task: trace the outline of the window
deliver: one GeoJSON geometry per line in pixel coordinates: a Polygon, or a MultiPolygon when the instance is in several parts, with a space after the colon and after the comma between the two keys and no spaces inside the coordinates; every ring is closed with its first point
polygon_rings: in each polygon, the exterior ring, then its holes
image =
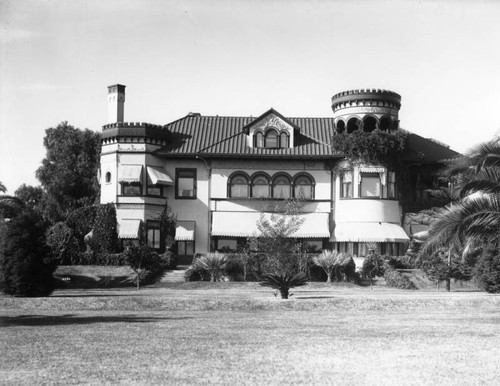
{"type": "Polygon", "coordinates": [[[177,252],[179,256],[190,256],[194,255],[194,241],[177,241],[177,252]]]}
{"type": "Polygon", "coordinates": [[[176,169],[176,199],[192,199],[196,198],[196,169],[176,169]]]}
{"type": "Polygon", "coordinates": [[[111,182],[111,173],[109,172],[108,171],[105,175],[105,181],[107,184],[111,182]]]}
{"type": "Polygon", "coordinates": [[[264,136],[262,132],[259,131],[254,134],[254,147],[260,148],[264,147],[264,136]]]}
{"type": "Polygon", "coordinates": [[[238,248],[238,243],[237,239],[228,239],[220,238],[218,239],[217,240],[217,251],[226,252],[236,252],[238,248]]]}
{"type": "Polygon", "coordinates": [[[381,197],[381,184],[380,177],[379,173],[360,173],[360,186],[359,197],[381,197]]]}
{"type": "Polygon", "coordinates": [[[239,198],[244,198],[249,197],[248,190],[249,185],[248,184],[248,178],[244,175],[239,174],[231,177],[229,185],[229,197],[236,198],[241,197],[239,198]]]}
{"type": "Polygon", "coordinates": [[[158,184],[154,184],[156,185],[148,185],[147,188],[147,195],[154,196],[162,197],[163,195],[163,186],[158,184]]]}
{"type": "Polygon", "coordinates": [[[141,194],[142,188],[142,184],[137,182],[123,182],[121,183],[122,189],[122,195],[127,196],[140,196],[141,194]]]}
{"type": "Polygon", "coordinates": [[[303,240],[303,249],[305,253],[320,253],[323,248],[323,244],[322,240],[318,239],[316,240],[303,240]]]}
{"type": "Polygon", "coordinates": [[[390,172],[388,173],[387,192],[387,197],[390,198],[396,198],[396,194],[395,177],[395,172],[390,172]]]}
{"type": "Polygon", "coordinates": [[[257,198],[265,198],[270,197],[270,190],[269,181],[267,177],[263,175],[257,175],[259,176],[254,177],[252,181],[252,197],[257,198]]]}
{"type": "Polygon", "coordinates": [[[149,246],[156,249],[160,249],[160,222],[158,221],[147,221],[147,240],[148,246],[149,246]]]}
{"type": "Polygon", "coordinates": [[[350,171],[345,171],[341,176],[340,197],[343,198],[352,198],[352,172],[350,171]]]}
{"type": "Polygon", "coordinates": [[[294,197],[297,198],[311,199],[314,198],[314,187],[312,177],[305,175],[300,175],[294,179],[294,197]]]}
{"type": "Polygon", "coordinates": [[[278,134],[276,130],[274,129],[270,129],[266,132],[265,139],[265,147],[268,148],[277,148],[279,147],[278,140],[278,134]]]}
{"type": "Polygon", "coordinates": [[[273,197],[276,198],[286,199],[291,197],[291,186],[290,179],[286,176],[282,175],[278,175],[278,176],[274,178],[273,185],[273,197]]]}
{"type": "Polygon", "coordinates": [[[283,132],[280,135],[280,148],[289,148],[289,137],[287,133],[283,132]]]}

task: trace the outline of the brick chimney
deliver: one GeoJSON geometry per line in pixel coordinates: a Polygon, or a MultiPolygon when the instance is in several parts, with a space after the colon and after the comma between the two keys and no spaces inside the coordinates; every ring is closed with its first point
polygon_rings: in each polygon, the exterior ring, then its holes
{"type": "Polygon", "coordinates": [[[124,122],[124,113],[125,91],[125,85],[117,84],[108,86],[108,124],[119,122],[124,122]]]}

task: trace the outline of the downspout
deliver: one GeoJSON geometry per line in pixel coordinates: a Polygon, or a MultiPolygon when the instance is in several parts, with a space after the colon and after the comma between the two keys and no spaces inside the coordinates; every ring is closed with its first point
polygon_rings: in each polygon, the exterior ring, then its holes
{"type": "Polygon", "coordinates": [[[208,233],[207,244],[207,252],[210,252],[211,248],[211,182],[212,168],[208,161],[202,157],[196,156],[196,159],[204,162],[206,170],[208,171],[208,200],[207,205],[208,209],[207,220],[208,233]]]}

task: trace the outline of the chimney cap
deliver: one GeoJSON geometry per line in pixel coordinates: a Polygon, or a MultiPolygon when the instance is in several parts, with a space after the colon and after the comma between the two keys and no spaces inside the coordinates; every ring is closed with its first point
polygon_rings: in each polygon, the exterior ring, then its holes
{"type": "Polygon", "coordinates": [[[108,91],[109,93],[118,92],[124,93],[125,91],[125,87],[127,86],[120,84],[116,84],[108,86],[108,91]]]}

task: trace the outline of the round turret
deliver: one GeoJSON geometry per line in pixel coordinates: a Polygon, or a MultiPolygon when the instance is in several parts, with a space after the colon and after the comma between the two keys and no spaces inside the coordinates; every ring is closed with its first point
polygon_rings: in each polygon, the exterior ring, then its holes
{"type": "Polygon", "coordinates": [[[362,130],[366,132],[371,132],[377,128],[384,131],[397,130],[399,127],[399,122],[398,115],[401,104],[401,96],[394,92],[388,90],[374,89],[363,89],[346,91],[337,94],[332,97],[332,108],[334,116],[336,129],[339,134],[345,132],[350,133],[356,130],[362,130]]]}

